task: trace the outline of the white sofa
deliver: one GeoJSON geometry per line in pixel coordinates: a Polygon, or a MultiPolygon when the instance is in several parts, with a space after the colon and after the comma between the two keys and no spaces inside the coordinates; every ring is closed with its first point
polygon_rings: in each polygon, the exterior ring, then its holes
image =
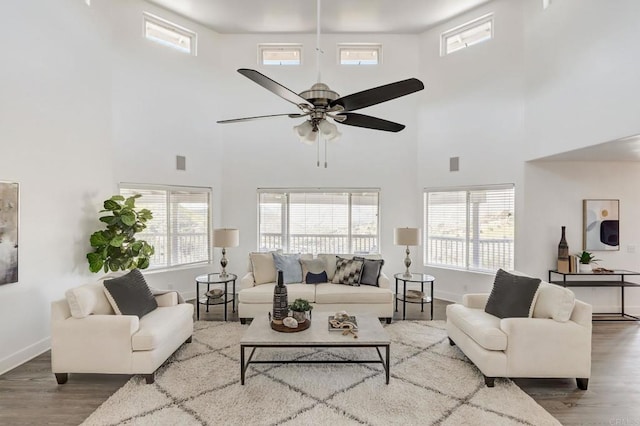
{"type": "Polygon", "coordinates": [[[495,377],[524,378],[576,378],[578,387],[583,390],[587,390],[591,369],[592,306],[575,299],[571,290],[542,281],[540,286],[531,318],[499,318],[483,311],[490,294],[464,294],[462,304],[454,304],[447,306],[447,316],[446,327],[451,345],[457,345],[462,351],[479,369],[485,377],[486,386],[493,387],[495,377]]]}
{"type": "MultiPolygon", "coordinates": [[[[289,299],[290,303],[299,298],[308,300],[315,309],[331,312],[335,312],[343,310],[355,314],[371,314],[384,319],[391,324],[394,308],[394,296],[388,277],[381,271],[378,281],[378,287],[369,285],[352,286],[343,284],[325,283],[314,284],[296,283],[286,284],[289,299]]],[[[250,261],[249,271],[240,281],[238,295],[238,312],[241,323],[245,324],[247,319],[251,319],[272,311],[275,282],[256,284],[250,261]]],[[[339,257],[351,258],[355,255],[338,254],[339,257]]],[[[372,259],[380,259],[379,255],[363,256],[372,259]]],[[[302,255],[309,259],[312,255],[302,255]]],[[[319,257],[333,255],[317,255],[319,257]]],[[[329,277],[334,276],[330,272],[329,277]]]]}
{"type": "Polygon", "coordinates": [[[155,379],[155,371],[169,356],[185,342],[190,342],[193,331],[193,305],[188,303],[178,303],[178,293],[172,292],[155,296],[159,307],[140,318],[134,315],[116,315],[104,294],[102,282],[97,282],[78,287],[67,293],[67,298],[51,302],[51,346],[52,370],[59,384],[65,383],[70,373],[144,374],[147,383],[153,383],[155,379]]]}

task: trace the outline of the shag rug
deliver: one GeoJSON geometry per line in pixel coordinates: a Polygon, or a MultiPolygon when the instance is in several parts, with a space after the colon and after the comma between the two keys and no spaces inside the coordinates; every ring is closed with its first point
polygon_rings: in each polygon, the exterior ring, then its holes
{"type": "MultiPolygon", "coordinates": [[[[235,322],[202,322],[196,322],[193,343],[184,345],[158,370],[155,384],[147,385],[142,377],[135,376],[98,408],[82,425],[386,425],[557,425],[561,424],[509,379],[497,379],[494,388],[487,388],[480,372],[457,347],[449,345],[443,321],[398,321],[384,327],[391,336],[391,379],[389,385],[385,385],[385,375],[381,364],[254,364],[248,369],[245,385],[240,385],[239,340],[248,326],[235,322]]],[[[255,359],[291,358],[312,359],[377,359],[376,349],[257,349],[255,359]]]]}

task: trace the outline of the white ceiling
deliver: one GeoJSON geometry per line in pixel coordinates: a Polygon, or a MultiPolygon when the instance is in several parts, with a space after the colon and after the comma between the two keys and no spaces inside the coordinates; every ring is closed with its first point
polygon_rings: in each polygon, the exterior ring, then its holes
{"type": "MultiPolygon", "coordinates": [[[[324,0],[321,5],[321,32],[326,33],[420,33],[433,26],[490,1],[491,0],[324,0]]],[[[316,1],[312,0],[148,0],[148,1],[208,27],[219,33],[314,33],[316,29],[316,1]]]]}

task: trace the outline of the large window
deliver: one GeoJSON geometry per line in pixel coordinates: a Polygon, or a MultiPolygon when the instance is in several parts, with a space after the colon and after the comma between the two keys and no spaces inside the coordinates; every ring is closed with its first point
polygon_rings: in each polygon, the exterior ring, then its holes
{"type": "Polygon", "coordinates": [[[514,269],[514,184],[496,186],[448,189],[426,189],[424,195],[425,228],[424,262],[428,265],[480,271],[494,271],[499,268],[514,269]]]}
{"type": "Polygon", "coordinates": [[[143,195],[136,200],[136,208],[148,208],[153,213],[153,219],[147,222],[147,228],[135,236],[145,240],[155,248],[155,253],[150,260],[150,268],[163,268],[201,263],[210,261],[211,188],[174,187],[138,185],[121,185],[120,194],[127,197],[137,194],[143,195]]]}
{"type": "Polygon", "coordinates": [[[281,249],[290,253],[379,253],[378,189],[347,190],[271,189],[260,189],[258,193],[258,218],[259,222],[258,249],[264,251],[281,249]]]}

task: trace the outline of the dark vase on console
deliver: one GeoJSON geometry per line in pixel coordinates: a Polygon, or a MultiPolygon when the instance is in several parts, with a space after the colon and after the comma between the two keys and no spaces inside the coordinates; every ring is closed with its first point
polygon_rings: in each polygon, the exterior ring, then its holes
{"type": "Polygon", "coordinates": [[[277,324],[282,324],[282,320],[288,316],[289,309],[287,289],[285,285],[284,286],[283,271],[278,270],[277,284],[274,289],[273,310],[273,317],[272,321],[277,324]]]}
{"type": "Polygon", "coordinates": [[[561,239],[558,246],[558,259],[561,260],[568,260],[569,258],[569,247],[567,242],[565,233],[566,227],[562,225],[561,230],[561,239]]]}

